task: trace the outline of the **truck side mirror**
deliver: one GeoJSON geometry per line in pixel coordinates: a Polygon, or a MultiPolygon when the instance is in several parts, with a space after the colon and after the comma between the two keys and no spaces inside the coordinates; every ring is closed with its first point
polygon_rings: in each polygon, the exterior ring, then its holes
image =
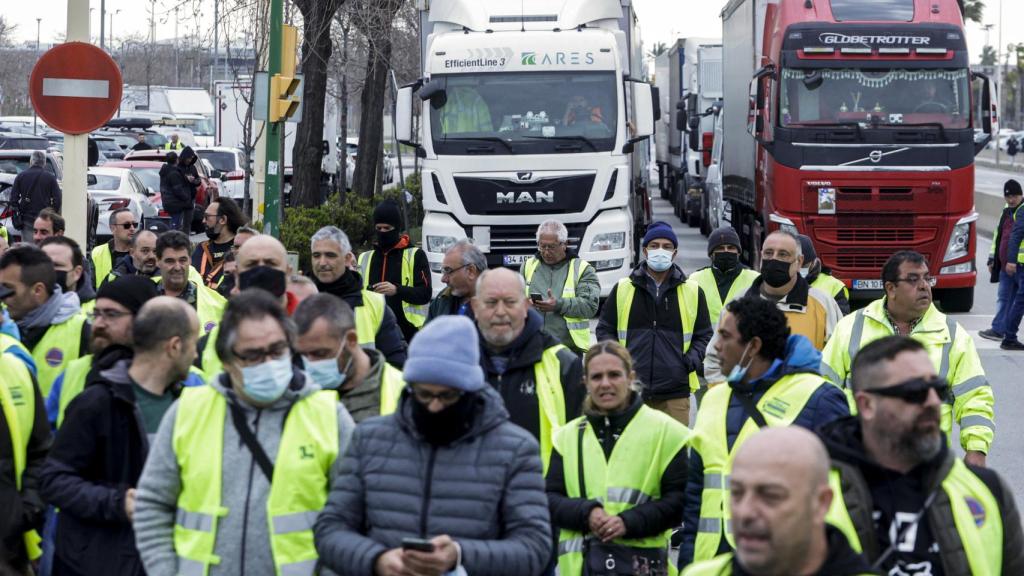
{"type": "Polygon", "coordinates": [[[700,134],[699,130],[695,129],[691,129],[687,134],[688,138],[688,145],[690,150],[696,152],[700,151],[700,134]]]}
{"type": "Polygon", "coordinates": [[[634,110],[634,128],[631,140],[637,141],[650,137],[654,132],[654,123],[655,119],[653,101],[652,86],[645,82],[634,82],[633,81],[634,110]]]}
{"type": "Polygon", "coordinates": [[[980,79],[984,81],[981,91],[981,118],[982,130],[986,137],[979,142],[975,142],[975,154],[977,154],[986,147],[998,131],[998,100],[993,88],[993,84],[987,75],[979,73],[972,73],[972,79],[980,79]]]}
{"type": "Polygon", "coordinates": [[[651,89],[653,109],[653,116],[656,122],[661,119],[662,115],[661,107],[660,90],[657,86],[652,86],[651,89]]]}
{"type": "Polygon", "coordinates": [[[680,131],[685,131],[687,128],[687,114],[685,110],[678,110],[676,118],[676,129],[680,131]]]}
{"type": "Polygon", "coordinates": [[[321,148],[322,152],[322,156],[328,156],[330,153],[330,145],[329,141],[325,140],[322,140],[322,146],[321,148]]]}
{"type": "Polygon", "coordinates": [[[447,101],[446,88],[446,83],[438,78],[427,82],[419,89],[419,97],[424,101],[430,101],[432,108],[439,109],[444,106],[447,101]]]}
{"type": "Polygon", "coordinates": [[[410,85],[399,89],[397,93],[396,104],[396,130],[397,138],[401,143],[413,145],[412,140],[413,110],[413,92],[414,88],[410,85]]]}

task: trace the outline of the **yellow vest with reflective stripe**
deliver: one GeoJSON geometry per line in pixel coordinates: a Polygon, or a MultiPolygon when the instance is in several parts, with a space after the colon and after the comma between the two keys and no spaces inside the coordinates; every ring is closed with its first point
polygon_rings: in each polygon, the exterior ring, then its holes
{"type": "MultiPolygon", "coordinates": [[[[402,259],[401,284],[406,287],[414,287],[415,280],[414,276],[415,258],[418,248],[411,246],[403,249],[402,259]]],[[[427,317],[429,305],[416,305],[402,301],[403,313],[407,321],[417,329],[422,327],[427,317]]],[[[370,284],[369,272],[375,251],[367,251],[359,255],[358,263],[364,283],[364,288],[369,288],[370,284]]]]}
{"type": "MultiPolygon", "coordinates": [[[[689,351],[698,309],[700,288],[694,283],[683,282],[676,287],[683,334],[683,355],[689,351]]],[[[617,324],[617,333],[619,342],[622,346],[627,347],[627,342],[630,311],[634,300],[636,288],[629,277],[618,280],[616,292],[617,324]]],[[[700,387],[696,371],[690,371],[688,378],[690,391],[694,392],[700,387]]]]}
{"type": "MultiPolygon", "coordinates": [[[[616,443],[608,460],[585,416],[581,416],[557,430],[553,445],[562,457],[566,493],[571,498],[599,499],[608,515],[617,515],[634,507],[660,498],[661,479],[668,466],[680,451],[684,449],[691,436],[690,429],[663,413],[642,405],[616,443]],[[581,493],[579,478],[579,429],[585,427],[583,453],[585,495],[581,493]]],[[[559,536],[558,565],[561,576],[581,576],[583,572],[583,553],[584,535],[579,532],[562,529],[559,536]]],[[[642,548],[668,548],[670,529],[662,533],[644,538],[615,540],[614,544],[642,548]]]]}
{"type": "MultiPolygon", "coordinates": [[[[728,408],[733,391],[729,385],[718,385],[707,390],[697,414],[691,445],[701,456],[704,467],[704,482],[694,552],[694,562],[709,560],[717,555],[723,533],[730,546],[734,547],[728,503],[728,480],[733,456],[746,439],[758,430],[757,424],[748,416],[730,451],[726,430],[728,408]]],[[[815,374],[800,373],[783,376],[767,390],[757,404],[768,426],[789,426],[795,420],[815,391],[822,385],[829,385],[822,377],[815,374]]]]}
{"type": "Polygon", "coordinates": [[[219,329],[219,324],[208,333],[206,342],[203,348],[201,356],[201,372],[207,382],[212,378],[216,377],[222,370],[222,363],[216,351],[215,345],[219,329]]]}
{"type": "Polygon", "coordinates": [[[64,377],[59,398],[59,408],[57,421],[56,423],[58,428],[61,426],[67,406],[76,396],[84,390],[87,376],[92,366],[93,356],[94,355],[90,354],[76,359],[69,363],[64,373],[64,377]]]}
{"type": "Polygon", "coordinates": [[[567,349],[564,345],[558,344],[545,350],[542,354],[541,360],[534,365],[534,372],[536,391],[540,416],[540,436],[539,440],[544,475],[546,474],[552,448],[552,436],[557,429],[566,423],[566,411],[561,379],[561,363],[557,355],[560,350],[567,349]]]}
{"type": "MultiPolygon", "coordinates": [[[[35,386],[32,376],[24,362],[16,356],[0,351],[0,372],[3,376],[0,386],[0,409],[4,415],[12,445],[14,465],[14,477],[16,489],[20,492],[23,474],[27,464],[27,449],[35,422],[35,386]]],[[[23,533],[23,542],[30,560],[41,558],[40,537],[34,530],[23,533]]]]}
{"type": "Polygon", "coordinates": [[[108,242],[92,248],[91,255],[93,266],[95,289],[99,288],[103,280],[109,276],[113,269],[113,264],[112,252],[108,242]]]}
{"type": "Polygon", "coordinates": [[[729,302],[745,295],[755,280],[760,276],[758,272],[744,268],[734,280],[724,299],[720,295],[717,283],[712,268],[706,267],[693,273],[687,279],[687,283],[693,283],[697,285],[703,290],[709,314],[709,319],[713,326],[717,326],[722,308],[729,302]]]}
{"type": "Polygon", "coordinates": [[[810,286],[816,288],[835,298],[841,293],[848,299],[850,295],[845,284],[840,280],[828,274],[821,272],[810,286]]]}
{"type": "Polygon", "coordinates": [[[383,371],[381,375],[380,388],[380,415],[386,415],[396,412],[400,397],[405,385],[402,372],[384,361],[383,371]]]}
{"type": "MultiPolygon", "coordinates": [[[[201,278],[197,281],[192,277],[191,266],[188,282],[196,287],[196,302],[195,306],[200,328],[200,336],[206,333],[210,333],[219,323],[226,307],[227,301],[221,294],[203,284],[201,278]]],[[[153,277],[153,281],[162,286],[162,277],[153,277]]]]}
{"type": "MultiPolygon", "coordinates": [[[[961,542],[973,576],[997,576],[1002,574],[1003,528],[999,504],[989,488],[957,457],[948,474],[941,482],[942,489],[948,497],[953,517],[953,524],[961,542]]],[[[855,553],[863,553],[863,545],[845,503],[841,473],[834,467],[830,473],[829,482],[833,492],[833,500],[825,521],[843,531],[855,553]]],[[[922,521],[929,522],[931,517],[927,513],[922,521]]]]}
{"type": "Polygon", "coordinates": [[[360,345],[366,348],[375,348],[376,337],[382,325],[385,314],[386,301],[383,295],[363,289],[362,294],[362,304],[354,308],[355,322],[358,341],[360,345]]]}
{"type": "Polygon", "coordinates": [[[53,382],[72,360],[79,358],[80,352],[81,333],[86,320],[84,314],[76,314],[62,323],[50,326],[44,335],[31,351],[37,367],[37,378],[41,393],[44,398],[48,395],[53,382]]]}
{"type": "MultiPolygon", "coordinates": [[[[287,417],[274,463],[274,475],[266,505],[271,549],[277,575],[313,575],[318,557],[313,541],[312,529],[317,515],[326,503],[330,469],[339,453],[338,439],[337,396],[333,391],[319,391],[296,402],[287,417]]],[[[175,421],[172,442],[180,470],[182,491],[179,495],[174,534],[174,546],[178,559],[178,573],[187,576],[206,576],[211,566],[221,560],[214,554],[218,523],[230,511],[221,505],[223,469],[223,438],[227,407],[226,399],[210,385],[183,389],[175,421]]]]}
{"type": "MultiPolygon", "coordinates": [[[[585,351],[589,349],[591,344],[590,336],[589,319],[565,316],[564,319],[575,347],[579,350],[585,351]]],[[[573,258],[570,262],[566,278],[561,295],[561,299],[575,298],[576,294],[575,288],[578,284],[583,274],[591,264],[579,258],[573,258]]],[[[523,265],[522,272],[527,284],[527,295],[529,295],[529,285],[540,262],[536,257],[530,257],[523,265]]]]}

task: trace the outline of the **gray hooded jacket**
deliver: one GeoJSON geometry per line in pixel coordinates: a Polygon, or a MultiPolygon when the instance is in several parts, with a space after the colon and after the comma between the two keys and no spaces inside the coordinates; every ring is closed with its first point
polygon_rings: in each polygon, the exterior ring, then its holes
{"type": "MultiPolygon", "coordinates": [[[[214,554],[220,557],[220,563],[210,567],[209,575],[275,574],[265,507],[271,486],[227,416],[224,427],[223,477],[221,503],[230,512],[218,522],[214,554]]],[[[174,550],[173,536],[178,497],[181,491],[180,471],[172,443],[175,422],[179,404],[175,402],[165,415],[152,446],[138,485],[134,527],[137,547],[149,576],[175,576],[178,572],[177,557],[174,550]]],[[[258,409],[239,401],[250,426],[267,455],[275,460],[287,410],[292,403],[317,391],[319,387],[307,380],[302,372],[295,370],[291,384],[282,397],[268,408],[258,409]]],[[[344,406],[338,402],[339,455],[348,448],[355,424],[344,406]]],[[[224,387],[228,376],[223,373],[209,384],[231,401],[235,394],[224,387]]],[[[340,456],[332,468],[331,479],[336,478],[341,460],[340,456]]]]}
{"type": "Polygon", "coordinates": [[[368,420],[360,424],[342,463],[341,476],[334,480],[328,501],[315,526],[315,539],[321,560],[327,566],[349,576],[373,576],[375,560],[387,550],[401,546],[403,537],[426,538],[447,534],[461,546],[463,566],[468,574],[494,576],[533,576],[542,573],[552,553],[552,540],[538,444],[531,434],[508,421],[508,414],[497,392],[488,386],[479,393],[475,420],[470,431],[447,447],[434,447],[423,440],[413,425],[409,393],[403,393],[397,413],[368,420]]]}

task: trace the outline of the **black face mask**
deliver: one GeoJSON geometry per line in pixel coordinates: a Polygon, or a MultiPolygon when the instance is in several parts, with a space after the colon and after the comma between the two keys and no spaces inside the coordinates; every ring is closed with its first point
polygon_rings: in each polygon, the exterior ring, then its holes
{"type": "Polygon", "coordinates": [[[66,292],[70,289],[67,286],[67,271],[60,271],[55,271],[56,277],[56,284],[60,287],[62,291],[66,292]]]}
{"type": "Polygon", "coordinates": [[[712,255],[712,263],[713,267],[721,272],[726,273],[730,272],[739,266],[739,254],[730,252],[719,252],[712,255]]]}
{"type": "Polygon", "coordinates": [[[431,412],[427,406],[410,396],[409,400],[412,405],[412,417],[416,428],[428,443],[438,446],[448,445],[456,440],[466,433],[472,425],[476,395],[471,393],[464,393],[455,403],[435,413],[431,412]]]}
{"type": "Polygon", "coordinates": [[[266,266],[258,266],[239,274],[239,289],[244,290],[248,288],[260,288],[279,298],[285,294],[286,288],[286,274],[280,270],[266,266]]]}
{"type": "Polygon", "coordinates": [[[791,263],[785,262],[778,260],[763,260],[761,266],[761,274],[766,284],[774,288],[779,288],[785,285],[791,280],[790,271],[791,263]]]}
{"type": "Polygon", "coordinates": [[[378,244],[379,247],[386,250],[391,248],[397,244],[401,237],[401,232],[397,228],[384,232],[378,231],[376,232],[378,244]]]}

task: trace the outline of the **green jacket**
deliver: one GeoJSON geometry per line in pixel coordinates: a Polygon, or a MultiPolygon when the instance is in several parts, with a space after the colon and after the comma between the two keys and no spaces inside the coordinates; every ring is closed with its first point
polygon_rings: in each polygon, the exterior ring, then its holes
{"type": "Polygon", "coordinates": [[[568,348],[581,352],[585,352],[574,345],[565,318],[581,318],[592,319],[597,315],[601,291],[599,280],[593,266],[586,266],[575,289],[576,296],[572,298],[562,298],[561,296],[570,268],[569,264],[576,255],[568,250],[565,260],[553,266],[545,264],[538,253],[534,256],[539,264],[528,285],[528,293],[539,293],[546,299],[549,288],[556,300],[556,311],[551,313],[541,313],[544,318],[543,328],[568,348]]]}

